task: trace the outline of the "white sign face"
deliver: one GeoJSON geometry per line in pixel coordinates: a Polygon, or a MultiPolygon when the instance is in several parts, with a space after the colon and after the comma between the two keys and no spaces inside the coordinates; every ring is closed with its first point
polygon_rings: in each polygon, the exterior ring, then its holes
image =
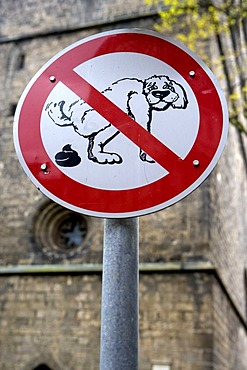
{"type": "Polygon", "coordinates": [[[93,36],[72,45],[54,57],[42,68],[28,85],[19,102],[15,118],[14,137],[17,154],[24,169],[36,186],[49,197],[63,206],[88,215],[117,218],[139,216],[165,208],[186,196],[204,181],[218,161],[226,140],[228,124],[227,108],[224,97],[215,78],[205,65],[192,53],[179,44],[154,32],[140,30],[119,30],[93,36]]]}
{"type": "MultiPolygon", "coordinates": [[[[118,135],[105,147],[105,151],[118,155],[117,160],[123,159],[120,165],[107,163],[103,157],[104,163],[98,163],[102,160],[88,160],[88,153],[89,140],[81,135],[79,128],[83,114],[85,114],[83,125],[89,125],[92,119],[97,120],[100,129],[109,124],[99,113],[89,114],[84,113],[92,108],[84,102],[63,83],[58,83],[49,95],[44,106],[41,119],[41,135],[44,147],[56,166],[65,174],[79,183],[101,189],[119,190],[136,188],[144,186],[148,183],[152,183],[168,174],[168,171],[157,162],[151,163],[139,159],[140,148],[123,134],[118,135]],[[67,145],[76,151],[81,160],[77,166],[61,166],[55,159],[58,151],[67,145]],[[63,111],[73,116],[79,131],[74,130],[71,126],[59,126],[60,122],[54,123],[56,113],[60,114],[59,102],[64,101],[63,111]],[[54,108],[57,103],[57,113],[54,108]]],[[[75,71],[99,91],[110,90],[103,93],[122,110],[126,110],[125,106],[128,104],[129,94],[134,91],[142,91],[145,81],[151,78],[154,82],[158,77],[152,78],[154,70],[157,76],[168,76],[173,81],[184,87],[189,103],[186,109],[177,109],[171,106],[163,111],[153,110],[150,124],[153,135],[182,159],[186,157],[195,142],[199,127],[199,108],[194,94],[188,83],[171,67],[156,58],[135,53],[115,53],[96,57],[78,66],[75,71]]],[[[144,101],[143,105],[141,95],[131,107],[134,115],[143,118],[143,121],[136,122],[146,128],[149,105],[144,101]]],[[[104,142],[112,136],[114,127],[110,127],[96,134],[100,137],[100,142],[104,142]]],[[[92,121],[92,132],[94,132],[96,124],[92,121]]]]}

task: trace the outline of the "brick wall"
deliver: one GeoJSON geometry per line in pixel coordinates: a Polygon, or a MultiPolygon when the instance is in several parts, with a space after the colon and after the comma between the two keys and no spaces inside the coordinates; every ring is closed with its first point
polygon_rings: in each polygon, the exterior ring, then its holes
{"type": "Polygon", "coordinates": [[[99,353],[100,307],[101,285],[99,276],[91,275],[87,276],[52,276],[46,277],[34,276],[1,278],[1,345],[0,368],[8,370],[31,369],[43,362],[49,356],[59,365],[59,369],[87,369],[92,370],[97,369],[99,353]],[[35,364],[36,360],[41,362],[35,364]]]}
{"type": "MultiPolygon", "coordinates": [[[[14,370],[31,369],[44,359],[51,360],[62,369],[77,370],[81,369],[94,370],[98,369],[99,353],[101,276],[97,275],[71,276],[14,276],[1,278],[1,334],[0,345],[1,349],[0,368],[6,370],[14,370]]],[[[147,274],[141,274],[140,279],[140,370],[151,370],[152,363],[168,361],[172,363],[172,370],[206,370],[211,368],[213,337],[213,316],[211,296],[211,284],[212,278],[206,274],[156,274],[151,276],[147,274]]]]}
{"type": "Polygon", "coordinates": [[[232,369],[237,370],[245,370],[247,365],[247,342],[246,331],[243,327],[241,321],[234,311],[222,288],[217,281],[214,281],[212,285],[213,297],[213,307],[214,317],[213,321],[214,333],[213,369],[218,370],[232,369]]]}
{"type": "Polygon", "coordinates": [[[150,276],[146,275],[141,276],[140,283],[140,292],[141,296],[140,307],[140,369],[145,370],[151,370],[151,363],[171,363],[173,370],[207,370],[212,369],[213,339],[213,330],[212,322],[213,314],[211,296],[211,276],[206,274],[196,274],[159,274],[150,276]]]}
{"type": "Polygon", "coordinates": [[[221,277],[229,292],[233,298],[243,316],[246,317],[246,288],[244,274],[246,263],[246,215],[245,200],[247,199],[246,170],[245,164],[240,151],[238,139],[238,134],[235,129],[231,127],[226,150],[215,173],[210,178],[210,191],[209,189],[211,214],[210,221],[210,250],[211,258],[217,267],[221,277]]]}
{"type": "Polygon", "coordinates": [[[38,0],[32,0],[25,2],[20,1],[16,2],[3,2],[0,15],[1,19],[1,37],[17,37],[24,34],[30,34],[43,32],[45,33],[62,28],[68,30],[84,26],[94,26],[102,23],[107,24],[115,20],[124,19],[128,20],[137,16],[144,15],[144,16],[157,11],[151,7],[146,5],[144,1],[140,0],[133,1],[129,0],[123,2],[120,0],[104,0],[90,1],[70,0],[63,3],[59,0],[53,0],[43,3],[38,0]]]}
{"type": "MultiPolygon", "coordinates": [[[[62,276],[50,275],[10,276],[0,277],[1,289],[0,304],[1,310],[0,369],[9,370],[29,370],[44,362],[55,370],[67,369],[74,370],[84,369],[97,370],[99,360],[101,283],[101,275],[62,276]]],[[[247,342],[246,331],[227,296],[213,273],[165,273],[152,274],[141,273],[140,278],[140,347],[139,366],[140,370],[151,370],[152,364],[171,364],[173,370],[246,370],[247,342]]]]}

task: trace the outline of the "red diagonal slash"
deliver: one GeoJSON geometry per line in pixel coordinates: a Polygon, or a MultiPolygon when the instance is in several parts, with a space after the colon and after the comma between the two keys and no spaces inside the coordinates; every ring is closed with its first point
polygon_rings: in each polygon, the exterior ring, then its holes
{"type": "Polygon", "coordinates": [[[94,109],[103,117],[118,129],[122,133],[145,152],[165,169],[170,172],[175,170],[179,163],[181,163],[181,158],[179,157],[167,147],[131,118],[104,95],[95,88],[84,79],[72,70],[67,69],[63,71],[62,76],[55,76],[77,95],[94,109]]]}

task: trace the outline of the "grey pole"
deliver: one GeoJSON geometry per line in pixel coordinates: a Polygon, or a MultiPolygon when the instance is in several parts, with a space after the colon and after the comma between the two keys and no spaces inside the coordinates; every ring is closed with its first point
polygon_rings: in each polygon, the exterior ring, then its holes
{"type": "Polygon", "coordinates": [[[138,370],[138,337],[139,327],[138,322],[139,304],[139,220],[137,217],[127,219],[105,219],[104,240],[103,267],[102,296],[101,321],[100,370],[138,370]]]}

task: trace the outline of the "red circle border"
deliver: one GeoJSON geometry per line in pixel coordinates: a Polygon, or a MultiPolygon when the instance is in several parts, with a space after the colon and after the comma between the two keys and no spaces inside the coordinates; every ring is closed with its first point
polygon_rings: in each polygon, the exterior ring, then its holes
{"type": "Polygon", "coordinates": [[[117,213],[129,213],[151,208],[166,202],[180,194],[192,185],[206,170],[210,164],[220,144],[223,128],[223,114],[221,102],[217,89],[207,73],[195,59],[181,48],[165,39],[153,35],[128,31],[124,33],[117,33],[99,36],[71,47],[61,55],[52,59],[43,71],[34,81],[28,91],[21,107],[18,125],[18,133],[20,149],[26,164],[34,177],[47,191],[68,204],[81,209],[95,212],[112,214],[117,213]],[[64,69],[69,68],[73,69],[84,62],[98,56],[117,52],[133,52],[148,55],[156,58],[171,66],[188,82],[196,97],[200,113],[200,128],[195,142],[189,153],[184,160],[178,160],[177,166],[172,173],[150,184],[138,188],[127,190],[104,190],[90,187],[79,183],[62,173],[53,163],[46,152],[43,145],[40,132],[40,124],[41,114],[46,100],[48,96],[58,81],[62,79],[64,69]],[[43,173],[40,169],[41,163],[46,163],[48,167],[48,174],[43,173]],[[56,76],[56,83],[52,84],[48,78],[52,75],[56,76]],[[200,167],[193,166],[193,159],[200,160],[200,167]],[[189,74],[192,69],[195,73],[194,77],[189,74]]]}

